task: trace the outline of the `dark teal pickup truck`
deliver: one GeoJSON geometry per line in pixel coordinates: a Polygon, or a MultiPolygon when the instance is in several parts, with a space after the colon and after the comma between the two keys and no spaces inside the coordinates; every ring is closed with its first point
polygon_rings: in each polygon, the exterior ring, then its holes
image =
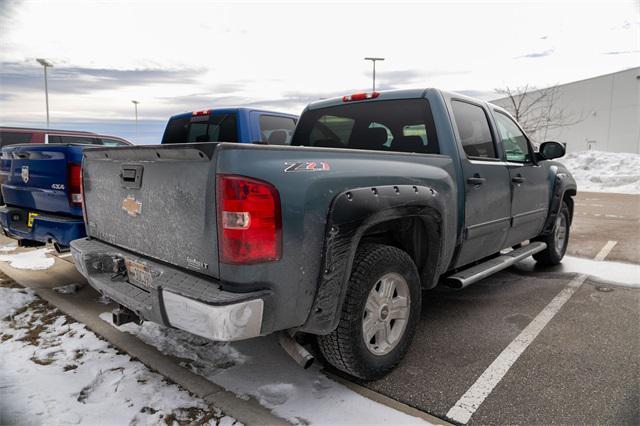
{"type": "Polygon", "coordinates": [[[305,109],[289,144],[276,146],[223,143],[211,143],[95,149],[84,153],[83,180],[88,237],[71,242],[75,264],[92,286],[122,306],[114,315],[116,322],[149,320],[215,340],[231,341],[279,332],[285,348],[303,364],[308,364],[309,354],[289,337],[299,333],[314,335],[325,359],[339,369],[363,379],[377,379],[392,369],[407,352],[420,315],[422,292],[439,284],[462,288],[531,255],[544,264],[560,263],[567,246],[576,190],[574,179],[562,165],[549,160],[564,155],[564,146],[555,142],[543,142],[538,153],[513,117],[499,107],[453,93],[430,89],[357,94],[313,103],[305,109]]]}

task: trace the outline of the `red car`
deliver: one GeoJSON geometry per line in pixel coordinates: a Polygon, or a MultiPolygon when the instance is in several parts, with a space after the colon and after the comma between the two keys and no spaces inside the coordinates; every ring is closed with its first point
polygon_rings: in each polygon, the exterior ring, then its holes
{"type": "Polygon", "coordinates": [[[84,144],[110,146],[131,145],[131,142],[121,138],[113,136],[99,135],[91,132],[81,131],[62,130],[29,128],[6,127],[0,127],[0,148],[8,145],[30,143],[46,143],[55,144],[63,143],[84,144]]]}

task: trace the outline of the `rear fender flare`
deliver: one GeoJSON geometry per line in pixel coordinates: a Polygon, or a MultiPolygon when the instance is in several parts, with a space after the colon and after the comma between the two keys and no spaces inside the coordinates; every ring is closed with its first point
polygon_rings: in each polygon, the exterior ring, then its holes
{"type": "Polygon", "coordinates": [[[434,188],[414,185],[388,185],[353,189],[343,192],[334,198],[329,211],[325,235],[322,263],[316,295],[308,318],[301,331],[317,334],[327,334],[334,330],[338,323],[356,251],[365,233],[375,225],[391,220],[409,217],[416,217],[420,219],[427,234],[429,254],[422,265],[416,265],[421,272],[423,287],[431,288],[437,281],[443,258],[444,241],[442,237],[444,202],[443,197],[434,188]]]}

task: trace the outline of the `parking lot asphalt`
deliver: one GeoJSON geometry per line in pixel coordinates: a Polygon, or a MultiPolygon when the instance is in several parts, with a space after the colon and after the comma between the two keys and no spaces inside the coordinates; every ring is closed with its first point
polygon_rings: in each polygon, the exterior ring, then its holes
{"type": "MultiPolygon", "coordinates": [[[[478,409],[469,424],[499,424],[504,423],[563,424],[596,423],[637,424],[640,420],[639,381],[640,362],[638,358],[640,329],[640,290],[607,285],[608,292],[598,291],[604,284],[589,278],[527,349],[478,409]]],[[[380,381],[361,384],[380,393],[441,418],[445,418],[448,412],[498,356],[568,283],[574,275],[523,271],[512,268],[460,291],[432,291],[426,293],[421,322],[408,355],[396,370],[380,381]]]]}
{"type": "MultiPolygon", "coordinates": [[[[640,424],[640,314],[640,290],[616,286],[592,277],[587,279],[526,349],[473,414],[468,424],[592,424],[597,423],[640,424]]],[[[425,293],[421,322],[408,355],[396,370],[380,381],[360,384],[370,389],[441,418],[446,418],[448,413],[501,354],[577,274],[560,272],[563,268],[539,268],[529,260],[460,291],[436,290],[425,293]]],[[[613,247],[605,259],[640,264],[640,195],[597,193],[578,193],[567,254],[592,259],[608,244],[613,247]]]]}
{"type": "Polygon", "coordinates": [[[568,249],[568,254],[583,257],[593,258],[603,245],[610,240],[618,241],[615,247],[606,259],[640,264],[640,195],[636,194],[595,193],[579,192],[575,199],[574,217],[568,249]]]}

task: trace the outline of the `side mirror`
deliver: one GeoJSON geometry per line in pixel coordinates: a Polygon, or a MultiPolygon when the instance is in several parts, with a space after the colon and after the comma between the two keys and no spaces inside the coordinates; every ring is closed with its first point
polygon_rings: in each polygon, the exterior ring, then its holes
{"type": "Polygon", "coordinates": [[[560,143],[552,141],[548,141],[540,144],[539,154],[542,160],[548,160],[552,159],[559,158],[565,155],[566,150],[564,145],[560,143]]]}

